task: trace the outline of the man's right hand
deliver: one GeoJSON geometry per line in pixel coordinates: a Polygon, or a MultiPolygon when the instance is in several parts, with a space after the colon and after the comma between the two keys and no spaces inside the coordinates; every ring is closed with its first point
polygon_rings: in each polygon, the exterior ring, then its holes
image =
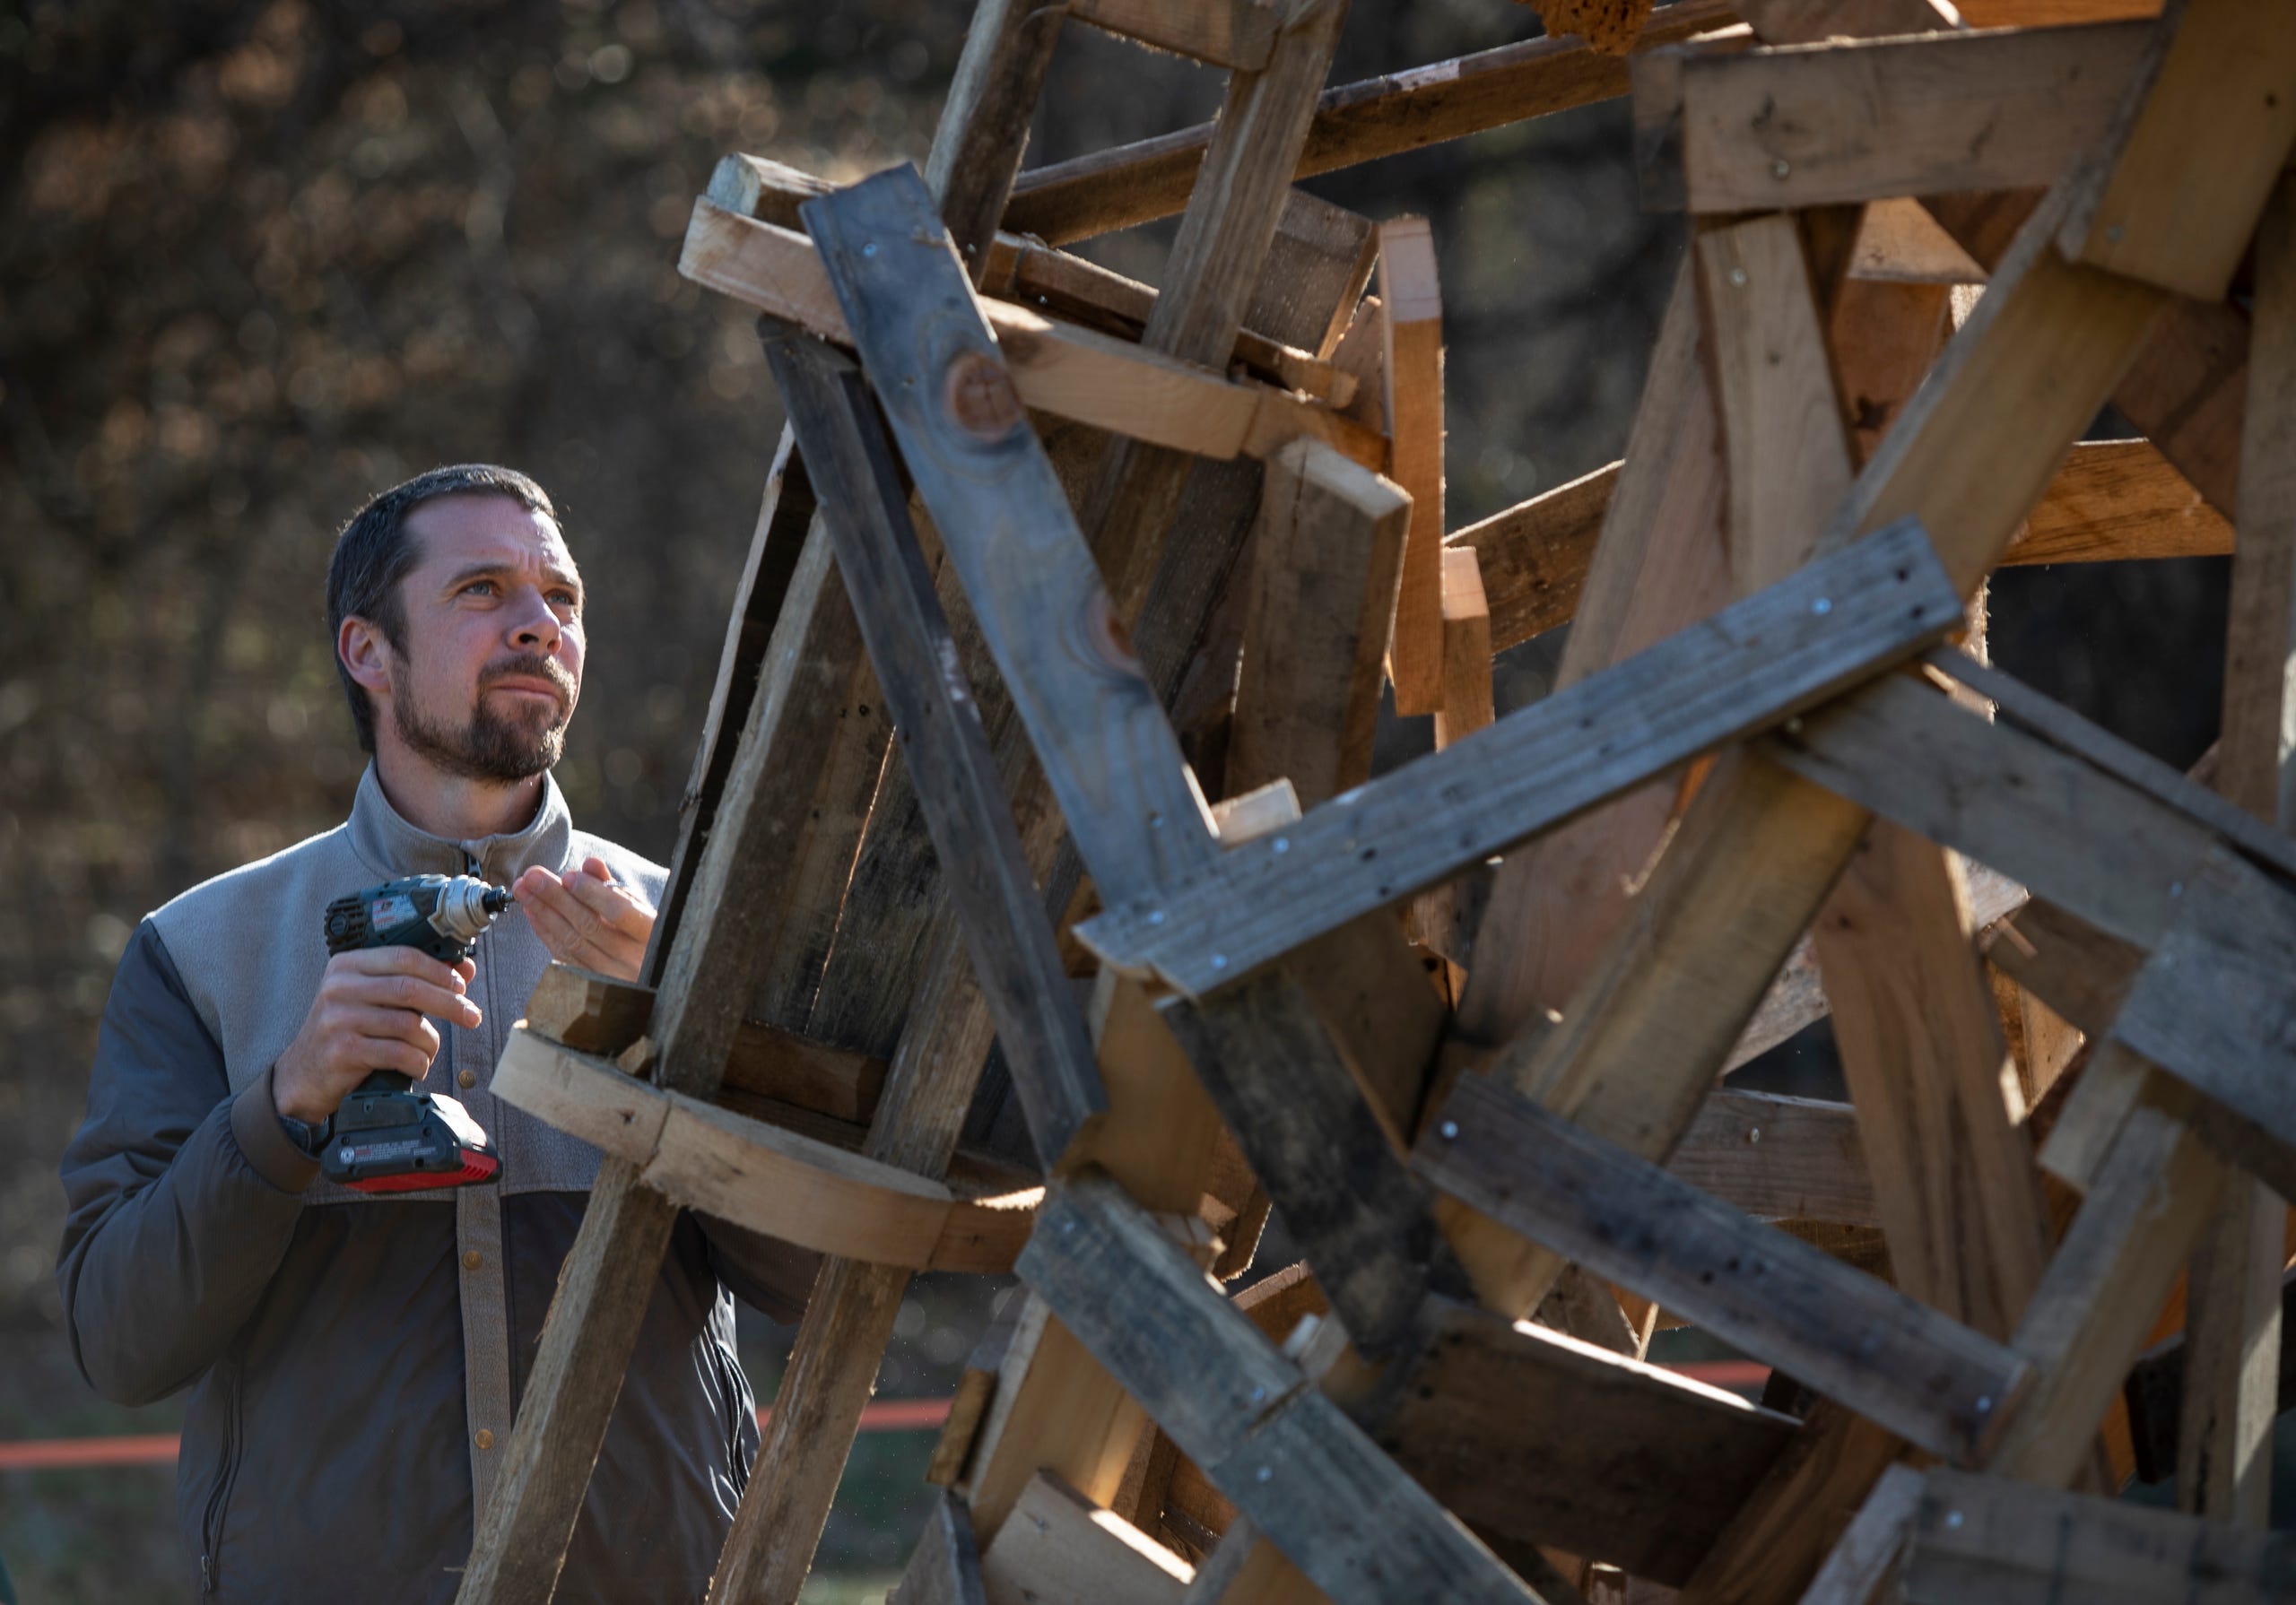
{"type": "Polygon", "coordinates": [[[427,1015],[476,1027],[481,1012],[465,994],[466,983],[476,974],[471,960],[452,967],[411,948],[393,947],[344,952],[331,957],[303,1027],[274,1067],[274,1099],[280,1114],[317,1125],[332,1116],[348,1093],[377,1069],[395,1071],[419,1080],[427,1073],[441,1041],[427,1015]]]}

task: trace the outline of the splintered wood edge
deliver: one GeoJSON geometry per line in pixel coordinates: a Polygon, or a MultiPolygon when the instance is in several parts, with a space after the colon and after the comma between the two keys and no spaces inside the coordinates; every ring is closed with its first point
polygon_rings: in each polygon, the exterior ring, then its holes
{"type": "Polygon", "coordinates": [[[566,1048],[528,1030],[513,1029],[496,1072],[492,1090],[509,1103],[639,1167],[643,1183],[683,1205],[719,1216],[816,1252],[907,1268],[1000,1274],[1009,1271],[1031,1230],[1043,1189],[1031,1188],[990,1197],[967,1197],[923,1176],[636,1080],[605,1061],[566,1048]]]}

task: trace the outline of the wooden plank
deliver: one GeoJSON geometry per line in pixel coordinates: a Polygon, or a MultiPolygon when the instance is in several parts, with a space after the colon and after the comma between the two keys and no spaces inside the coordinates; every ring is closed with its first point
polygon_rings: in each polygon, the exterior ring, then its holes
{"type": "Polygon", "coordinates": [[[1357,1418],[1372,1423],[1374,1439],[1446,1506],[1482,1532],[1605,1557],[1639,1576],[1678,1586],[1796,1432],[1796,1422],[1726,1393],[1545,1329],[1435,1300],[1421,1322],[1419,1347],[1389,1370],[1357,1418]]]}
{"type": "Polygon", "coordinates": [[[1930,1474],[1912,1518],[1903,1581],[1906,1599],[1917,1605],[1958,1605],[1971,1600],[2011,1605],[2070,1599],[2118,1601],[2176,1599],[2199,1605],[2239,1605],[2291,1596],[2292,1544],[2285,1534],[2267,1534],[2087,1494],[2067,1493],[2016,1481],[1940,1470],[1930,1474]]]}
{"type": "Polygon", "coordinates": [[[1704,1557],[1683,1594],[1702,1605],[1785,1605],[1801,1600],[1840,1535],[1850,1526],[1878,1481],[1906,1448],[1901,1440],[1831,1401],[1820,1400],[1811,1411],[1801,1430],[1704,1557]]]}
{"type": "MultiPolygon", "coordinates": [[[[839,1050],[760,1021],[744,1019],[737,1029],[723,1080],[726,1087],[843,1121],[867,1123],[876,1108],[887,1068],[881,1061],[839,1050]]],[[[655,1002],[652,989],[555,963],[546,970],[527,1003],[526,1024],[539,1035],[593,1056],[611,1058],[640,1039],[655,1002]]]]}
{"type": "Polygon", "coordinates": [[[1742,0],[1738,11],[1760,38],[1770,44],[1813,43],[1831,39],[1913,34],[1960,28],[1963,24],[1952,6],[1932,0],[1742,0]]]}
{"type": "MultiPolygon", "coordinates": [[[[1248,1519],[1239,1517],[1222,1536],[1217,1548],[1199,1568],[1184,1605],[1317,1605],[1326,1598],[1275,1546],[1262,1540],[1248,1519]]],[[[1551,1598],[1547,1605],[1563,1605],[1551,1598]]]]}
{"type": "MultiPolygon", "coordinates": [[[[2152,442],[2135,440],[2082,442],[2074,447],[2001,561],[2008,566],[2225,555],[2234,551],[2232,526],[2152,442]]],[[[1614,464],[1452,534],[1446,545],[1475,550],[1492,612],[1494,650],[1502,651],[1570,620],[1578,609],[1587,570],[1622,464],[1614,464]]]]}
{"type": "Polygon", "coordinates": [[[980,1560],[986,1605],[1033,1605],[1037,1601],[1093,1600],[1113,1605],[1178,1605],[1194,1576],[1194,1568],[1131,1525],[1086,1498],[1052,1473],[1039,1472],[1031,1482],[980,1560]]]}
{"type": "Polygon", "coordinates": [[[1132,904],[1118,903],[1076,933],[1110,964],[1156,974],[1191,996],[1212,991],[1324,931],[1402,898],[1770,718],[1785,716],[1887,663],[1900,646],[1959,618],[1909,526],[1837,561],[1813,567],[1606,673],[1519,711],[1473,736],[1309,814],[1296,829],[1227,853],[1209,872],[1132,904]],[[1609,733],[1619,726],[1636,731],[1631,748],[1609,733]]]}
{"type": "Polygon", "coordinates": [[[1462,1077],[1414,1158],[1414,1168],[1440,1189],[1496,1221],[1690,1319],[1935,1453],[1967,1463],[1983,1454],[2028,1378],[2019,1355],[1792,1237],[1761,1226],[1528,1099],[1480,1077],[1462,1077]]]}
{"type": "MultiPolygon", "coordinates": [[[[1535,39],[1334,88],[1321,94],[1289,182],[1627,93],[1625,65],[1574,39],[1535,39]]],[[[1023,174],[1004,216],[1004,228],[1060,245],[1178,213],[1186,206],[1216,126],[1208,123],[1023,174]]],[[[1732,21],[1735,13],[1726,0],[1681,0],[1655,12],[1642,31],[1641,45],[1669,42],[1732,21]]]]}
{"type": "Polygon", "coordinates": [[[1848,1225],[1878,1225],[1874,1188],[1861,1149],[1857,1119],[1849,1105],[1781,1095],[1718,1089],[1710,1094],[1666,1165],[1671,1175],[1760,1219],[1806,1219],[1848,1225]]]}
{"type": "Polygon", "coordinates": [[[1369,779],[1383,674],[1382,662],[1411,505],[1396,487],[1321,446],[1300,442],[1279,453],[1268,464],[1256,536],[1234,727],[1228,759],[1229,789],[1239,794],[1287,776],[1303,806],[1311,806],[1369,779]]]}
{"type": "Polygon", "coordinates": [[[2019,1325],[2013,1345],[2034,1363],[2035,1384],[2013,1414],[1983,1469],[2062,1488],[2080,1471],[2100,1423],[2179,1270],[2205,1226],[2221,1189],[2221,1167],[2179,1119],[2157,1108],[2140,1107],[2131,1112],[2019,1325]]]}
{"type": "Polygon", "coordinates": [[[1862,1605],[1877,1596],[1897,1570],[1904,1541],[1926,1489],[1926,1478],[1909,1468],[1897,1465],[1884,1473],[1804,1595],[1805,1605],[1862,1605]]]}
{"type": "MultiPolygon", "coordinates": [[[[2064,30],[1931,34],[1926,37],[1726,51],[1691,45],[1646,55],[1635,63],[1638,124],[1680,117],[1681,200],[1692,212],[1717,213],[2048,185],[2106,132],[2146,48],[2151,24],[2123,22],[2064,30]]],[[[1666,195],[1672,187],[1645,181],[1645,195],[1666,195]]]]}
{"type": "Polygon", "coordinates": [[[1442,630],[1442,694],[1436,717],[1435,740],[1440,748],[1490,724],[1494,719],[1491,620],[1474,551],[1469,548],[1447,548],[1440,551],[1442,630]]]}
{"type": "Polygon", "coordinates": [[[1266,63],[1283,20],[1280,8],[1259,0],[1078,0],[1071,8],[1075,20],[1159,49],[1170,51],[1205,63],[1244,71],[1260,70],[1266,63]]]}
{"type": "Polygon", "coordinates": [[[2107,1032],[2145,957],[2144,950],[2104,933],[2054,904],[2035,900],[1998,924],[1982,949],[1989,961],[2084,1033],[2094,1036],[2107,1032]]]}
{"type": "Polygon", "coordinates": [[[1023,422],[1007,373],[913,173],[897,169],[807,205],[806,215],[903,455],[941,534],[1083,856],[1105,898],[1132,898],[1215,855],[1204,805],[1140,665],[1113,629],[1110,600],[1041,447],[1023,422]],[[928,321],[936,331],[938,374],[920,375],[917,329],[928,321]]]}
{"type": "MultiPolygon", "coordinates": [[[[1219,458],[1267,455],[1297,438],[1324,439],[1373,467],[1385,466],[1387,446],[1375,433],[1309,400],[1270,385],[1231,380],[1212,368],[1164,355],[1120,337],[1053,320],[1010,302],[985,299],[977,303],[1011,369],[1021,402],[1030,408],[1131,435],[1178,452],[1219,458]]],[[[844,314],[833,297],[815,244],[800,232],[754,221],[704,198],[697,199],[679,268],[683,275],[839,344],[853,343],[844,314]]]]}
{"type": "Polygon", "coordinates": [[[1022,1275],[1263,1535],[1339,1605],[1372,1605],[1399,1596],[1518,1602],[1535,1598],[1452,1517],[1411,1480],[1214,1291],[1197,1269],[1112,1182],[1084,1177],[1060,1185],[1019,1267],[1022,1275]],[[1377,1527],[1365,1525],[1363,1512],[1377,1509],[1377,1527]]]}
{"type": "Polygon", "coordinates": [[[1441,550],[1444,530],[1442,300],[1431,230],[1424,217],[1405,216],[1380,225],[1378,292],[1383,305],[1385,415],[1393,446],[1393,476],[1411,499],[1412,509],[1389,652],[1397,713],[1409,716],[1439,712],[1442,691],[1441,550]]]}
{"type": "Polygon", "coordinates": [[[513,1031],[497,1071],[502,1098],[640,1168],[639,1182],[683,1207],[696,1209],[819,1252],[918,1269],[960,1269],[991,1272],[1007,1268],[1028,1231],[1036,1189],[987,1200],[963,1200],[941,1183],[649,1084],[527,1032],[513,1031]]]}
{"type": "Polygon", "coordinates": [[[930,803],[925,816],[1039,1152],[1057,1156],[1107,1107],[1084,1031],[996,772],[908,516],[898,469],[857,371],[847,359],[802,336],[768,343],[769,360],[818,484],[836,486],[822,510],[909,768],[930,803]]]}
{"type": "Polygon", "coordinates": [[[2151,83],[2136,85],[2115,126],[2091,155],[2096,169],[2081,188],[2057,238],[2066,256],[2209,303],[2223,299],[2296,135],[2296,100],[2287,86],[2296,76],[2296,22],[2276,8],[2229,0],[2180,0],[2164,13],[2160,28],[2172,30],[2151,83]],[[2204,143],[2222,160],[2196,164],[2195,153],[2204,143]]]}
{"type": "MultiPolygon", "coordinates": [[[[2296,787],[2291,787],[2289,665],[2296,575],[2296,486],[2271,442],[2296,421],[2288,359],[2296,352],[2296,183],[2283,175],[2258,229],[2251,388],[2244,425],[2241,539],[2233,567],[2217,788],[2259,820],[2284,829],[2296,822],[2296,787]]],[[[2273,1433],[2283,1337],[2280,1288],[2286,1207],[2256,1177],[2228,1177],[2223,1202],[2188,1272],[2186,1381],[2178,1468],[2179,1508],[2252,1528],[2269,1525],[2273,1433]]]]}
{"type": "Polygon", "coordinates": [[[1049,66],[1064,12],[1039,7],[1030,0],[987,0],[975,13],[935,131],[924,176],[958,252],[976,275],[1009,202],[1039,95],[1049,66]]]}
{"type": "MultiPolygon", "coordinates": [[[[2179,1332],[2153,1345],[2132,1367],[2122,1394],[2128,1410],[2137,1479],[2161,1483],[2178,1473],[2187,1335],[2179,1332]]],[[[2275,1414],[2296,1407],[2296,1350],[2283,1344],[2278,1353],[2275,1414]]],[[[2279,1297],[2284,1324],[2292,1305],[2296,1305],[2296,1271],[2283,1271],[2279,1280],[2279,1297]]],[[[2285,1243],[2286,1217],[2282,1223],[2285,1243]]]]}
{"type": "Polygon", "coordinates": [[[970,1517],[962,1504],[945,1492],[935,1501],[924,1531],[897,1588],[901,1605],[988,1605],[970,1517]]]}

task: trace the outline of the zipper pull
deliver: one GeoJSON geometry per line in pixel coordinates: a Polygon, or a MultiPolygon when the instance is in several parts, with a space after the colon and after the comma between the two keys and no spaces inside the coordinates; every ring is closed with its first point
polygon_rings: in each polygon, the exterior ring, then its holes
{"type": "Polygon", "coordinates": [[[213,1594],[214,1591],[214,1580],[213,1558],[212,1554],[203,1554],[200,1558],[203,1593],[213,1594]]]}

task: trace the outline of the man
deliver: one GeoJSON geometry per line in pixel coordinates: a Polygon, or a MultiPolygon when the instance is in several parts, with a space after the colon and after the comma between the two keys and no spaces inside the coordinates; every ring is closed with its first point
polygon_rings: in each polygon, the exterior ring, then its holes
{"type": "MultiPolygon", "coordinates": [[[[62,1164],[69,1211],[58,1274],[76,1358],[99,1392],[132,1404],[191,1388],[178,1474],[178,1518],[205,1597],[230,1601],[449,1601],[454,1595],[599,1155],[492,1097],[487,1088],[505,1035],[550,958],[634,978],[665,878],[660,867],[575,829],[551,775],[581,686],[582,587],[547,495],[526,476],[490,465],[437,469],[378,497],[339,534],[327,586],[338,668],[370,764],[344,825],[186,893],[143,922],[123,958],[103,1019],[86,1120],[62,1164]],[[316,1141],[342,1098],[375,1067],[399,1069],[460,1098],[497,1144],[502,1168],[485,1184],[373,1196],[317,1180],[316,1141]],[[457,968],[401,948],[326,956],[320,914],[331,898],[399,875],[465,872],[515,886],[517,901],[457,968]]],[[[559,1601],[700,1601],[758,1444],[751,1392],[735,1358],[729,1288],[787,1320],[811,1284],[811,1255],[691,1216],[674,1232],[559,1586],[559,1601]]]]}

